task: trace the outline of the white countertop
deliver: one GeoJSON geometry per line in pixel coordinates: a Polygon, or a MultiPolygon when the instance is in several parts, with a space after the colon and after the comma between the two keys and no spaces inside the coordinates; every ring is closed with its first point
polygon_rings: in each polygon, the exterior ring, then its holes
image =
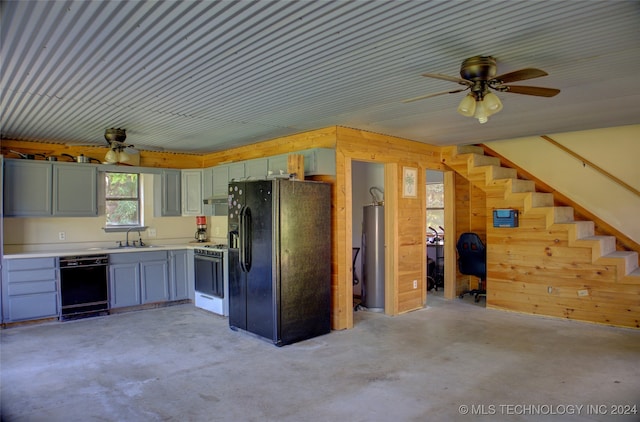
{"type": "Polygon", "coordinates": [[[11,253],[3,255],[3,259],[38,258],[69,256],[85,256],[103,254],[129,253],[146,252],[169,250],[173,250],[194,249],[203,247],[207,245],[216,244],[215,242],[204,243],[197,243],[192,243],[177,244],[161,245],[150,245],[142,247],[78,247],[66,249],[57,248],[53,250],[26,251],[17,253],[11,253]]]}

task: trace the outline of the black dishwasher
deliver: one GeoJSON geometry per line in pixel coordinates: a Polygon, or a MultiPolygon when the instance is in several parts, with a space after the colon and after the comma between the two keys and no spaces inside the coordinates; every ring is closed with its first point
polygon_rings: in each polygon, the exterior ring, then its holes
{"type": "Polygon", "coordinates": [[[108,280],[108,255],[95,255],[93,256],[75,256],[61,257],[59,262],[61,290],[61,319],[67,319],[92,316],[107,313],[109,309],[108,280]]]}

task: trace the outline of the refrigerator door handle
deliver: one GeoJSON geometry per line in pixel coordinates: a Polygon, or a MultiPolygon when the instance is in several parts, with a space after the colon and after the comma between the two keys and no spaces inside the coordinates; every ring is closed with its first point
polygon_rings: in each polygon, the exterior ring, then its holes
{"type": "Polygon", "coordinates": [[[252,249],[251,240],[251,230],[252,226],[251,217],[251,210],[245,206],[241,210],[239,216],[239,232],[240,242],[239,259],[241,268],[243,272],[249,272],[251,268],[251,247],[252,249]]]}
{"type": "Polygon", "coordinates": [[[245,238],[243,242],[245,246],[244,247],[244,265],[246,269],[246,273],[250,271],[252,263],[252,221],[251,210],[249,207],[245,207],[244,216],[244,222],[245,228],[244,232],[245,234],[245,238]]]}

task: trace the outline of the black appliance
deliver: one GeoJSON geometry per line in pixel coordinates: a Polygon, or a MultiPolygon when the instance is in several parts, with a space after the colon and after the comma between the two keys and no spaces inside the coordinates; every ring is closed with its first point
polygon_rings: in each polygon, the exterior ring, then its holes
{"type": "Polygon", "coordinates": [[[224,286],[223,282],[224,278],[223,251],[210,249],[194,249],[195,265],[195,290],[199,292],[221,298],[224,298],[224,286]]]}
{"type": "Polygon", "coordinates": [[[285,179],[272,179],[229,183],[229,322],[231,329],[246,331],[267,339],[280,346],[307,339],[330,332],[331,258],[331,200],[330,185],[325,183],[285,179]]]}
{"type": "Polygon", "coordinates": [[[62,319],[91,316],[106,313],[109,309],[108,278],[108,255],[97,255],[95,256],[75,256],[61,257],[59,261],[61,292],[61,313],[62,319]]]}

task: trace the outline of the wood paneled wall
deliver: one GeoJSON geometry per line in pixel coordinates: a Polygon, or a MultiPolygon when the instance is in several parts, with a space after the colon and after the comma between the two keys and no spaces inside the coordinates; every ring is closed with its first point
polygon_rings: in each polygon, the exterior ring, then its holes
{"type": "Polygon", "coordinates": [[[336,142],[336,134],[337,128],[334,126],[325,128],[301,133],[278,138],[271,140],[209,154],[203,156],[203,167],[209,167],[226,163],[266,157],[315,148],[335,148],[336,142]]]}
{"type": "MultiPolygon", "coordinates": [[[[94,146],[78,146],[57,144],[42,142],[27,142],[11,140],[2,140],[0,143],[0,152],[8,158],[19,158],[19,156],[11,152],[11,150],[17,151],[26,154],[43,154],[46,156],[58,156],[59,161],[71,160],[67,157],[61,157],[61,154],[68,154],[74,156],[84,155],[102,161],[105,155],[108,151],[108,147],[94,146]]],[[[171,153],[167,152],[140,151],[140,167],[185,169],[188,168],[199,168],[203,167],[203,156],[194,154],[171,153]]],[[[125,163],[120,165],[124,167],[128,167],[125,163]]],[[[45,159],[39,156],[35,159],[45,159]]]]}
{"type": "Polygon", "coordinates": [[[337,227],[334,233],[338,241],[337,249],[338,277],[334,285],[334,328],[339,329],[353,327],[352,296],[352,264],[351,259],[352,219],[351,162],[359,161],[385,164],[385,237],[387,254],[385,260],[385,313],[394,315],[422,307],[426,297],[426,287],[425,283],[426,267],[425,257],[426,209],[425,189],[417,188],[417,198],[403,198],[402,191],[403,166],[418,169],[417,187],[425,186],[425,169],[443,169],[440,159],[440,148],[438,147],[394,137],[338,126],[336,136],[336,152],[337,160],[336,189],[337,227]],[[413,289],[413,280],[417,280],[418,288],[413,289]]]}
{"type": "MultiPolygon", "coordinates": [[[[484,243],[487,244],[486,227],[487,221],[486,196],[485,192],[459,174],[455,174],[455,217],[456,225],[455,236],[447,240],[455,243],[462,233],[467,232],[472,232],[477,233],[484,243]]],[[[478,287],[478,278],[461,274],[456,270],[456,296],[467,291],[478,287]]]]}

